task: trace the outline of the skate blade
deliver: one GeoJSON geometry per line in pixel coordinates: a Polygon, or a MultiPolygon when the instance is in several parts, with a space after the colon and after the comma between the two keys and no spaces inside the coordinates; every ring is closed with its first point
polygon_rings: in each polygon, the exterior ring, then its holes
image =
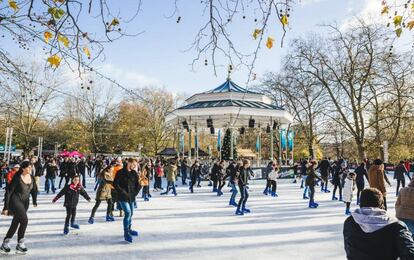
{"type": "Polygon", "coordinates": [[[16,251],[15,254],[18,255],[25,255],[28,253],[26,252],[16,251]]]}
{"type": "Polygon", "coordinates": [[[0,250],[0,255],[8,255],[11,253],[9,252],[5,252],[7,251],[0,250]]]}

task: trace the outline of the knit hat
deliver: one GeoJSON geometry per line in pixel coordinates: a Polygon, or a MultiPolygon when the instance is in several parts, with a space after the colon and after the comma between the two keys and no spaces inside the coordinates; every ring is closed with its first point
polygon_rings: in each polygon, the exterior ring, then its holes
{"type": "Polygon", "coordinates": [[[380,159],[377,159],[373,161],[373,164],[376,165],[382,165],[383,163],[384,162],[380,159]]]}

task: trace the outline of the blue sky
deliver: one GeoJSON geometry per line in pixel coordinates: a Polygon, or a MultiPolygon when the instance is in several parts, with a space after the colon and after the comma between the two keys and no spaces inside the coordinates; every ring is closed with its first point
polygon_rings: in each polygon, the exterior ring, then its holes
{"type": "MultiPolygon", "coordinates": [[[[198,0],[182,0],[178,1],[179,12],[171,19],[166,18],[174,11],[174,0],[143,0],[142,10],[134,21],[128,24],[121,23],[122,28],[130,33],[144,32],[140,35],[135,37],[125,37],[105,46],[105,60],[94,63],[95,68],[128,88],[151,86],[163,86],[169,91],[186,95],[211,89],[225,81],[227,74],[227,61],[219,59],[218,63],[225,65],[217,68],[217,76],[215,76],[210,61],[208,66],[204,66],[204,55],[192,72],[190,64],[197,55],[195,51],[182,52],[188,49],[198,31],[208,18],[202,14],[204,5],[198,0]],[[179,15],[182,21],[177,25],[176,20],[179,15]]],[[[284,47],[280,49],[281,30],[279,22],[275,20],[270,23],[269,30],[264,34],[276,39],[275,47],[269,51],[264,45],[260,51],[254,72],[259,80],[264,73],[278,70],[283,56],[289,49],[289,43],[293,38],[306,35],[312,32],[324,33],[318,25],[336,22],[344,27],[353,17],[366,14],[372,12],[379,15],[381,1],[377,0],[298,0],[293,8],[284,47]]],[[[252,32],[257,26],[253,21],[255,17],[254,12],[246,12],[246,19],[242,19],[242,13],[233,20],[229,31],[238,48],[242,50],[254,50],[256,42],[252,37],[252,32]]],[[[136,1],[132,0],[116,1],[115,6],[122,2],[120,10],[122,18],[127,18],[135,9],[136,1]]],[[[245,69],[234,71],[232,78],[237,84],[244,85],[247,80],[247,73],[245,69]]],[[[91,31],[103,28],[97,23],[88,25],[91,31]]],[[[251,84],[260,83],[256,81],[251,84]]]]}
{"type": "MultiPolygon", "coordinates": [[[[128,24],[128,30],[132,32],[145,31],[141,36],[124,38],[106,47],[106,58],[104,72],[112,74],[119,82],[128,86],[155,85],[161,85],[170,91],[189,94],[210,89],[222,83],[226,79],[227,67],[219,67],[217,78],[213,72],[212,66],[204,66],[203,61],[198,64],[195,71],[191,71],[190,62],[198,54],[194,51],[182,52],[190,46],[195,35],[207,18],[202,16],[202,4],[197,0],[185,0],[179,1],[179,14],[182,18],[180,23],[176,24],[176,16],[168,20],[165,16],[171,13],[173,9],[173,1],[144,1],[140,15],[132,24],[128,24]]],[[[319,24],[336,22],[341,25],[356,15],[362,13],[372,5],[373,0],[303,0],[294,6],[284,47],[280,48],[279,43],[271,50],[262,48],[254,71],[259,79],[265,72],[278,70],[282,56],[289,50],[289,41],[298,36],[304,36],[311,32],[318,32],[322,33],[319,24]]],[[[246,50],[252,50],[256,43],[252,38],[251,34],[256,27],[252,17],[247,16],[243,21],[242,14],[234,20],[231,29],[232,36],[240,48],[246,50]]],[[[266,34],[273,37],[279,42],[281,36],[280,25],[275,21],[266,34]]],[[[247,73],[244,69],[233,73],[232,79],[242,85],[247,81],[247,73]]],[[[227,64],[225,61],[220,64],[227,64]]]]}

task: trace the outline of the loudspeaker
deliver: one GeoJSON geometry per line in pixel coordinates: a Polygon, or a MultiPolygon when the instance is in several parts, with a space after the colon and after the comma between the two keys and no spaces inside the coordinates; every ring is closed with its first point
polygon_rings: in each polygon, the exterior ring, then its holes
{"type": "Polygon", "coordinates": [[[255,120],[254,119],[250,119],[249,122],[249,126],[250,128],[254,128],[255,124],[255,120]]]}
{"type": "Polygon", "coordinates": [[[182,122],[183,128],[188,130],[189,128],[187,121],[186,120],[182,122]]]}
{"type": "Polygon", "coordinates": [[[274,121],[273,126],[273,130],[274,130],[278,129],[279,125],[277,121],[274,121]]]}
{"type": "Polygon", "coordinates": [[[214,127],[210,127],[210,134],[215,134],[215,130],[214,127]]]}
{"type": "Polygon", "coordinates": [[[209,128],[213,127],[213,120],[210,118],[206,120],[207,122],[207,127],[209,128]]]}
{"type": "Polygon", "coordinates": [[[268,126],[267,124],[266,133],[271,133],[271,129],[269,124],[268,126]]]}
{"type": "Polygon", "coordinates": [[[243,127],[241,127],[240,130],[239,130],[241,135],[244,135],[245,133],[245,128],[243,127]]]}

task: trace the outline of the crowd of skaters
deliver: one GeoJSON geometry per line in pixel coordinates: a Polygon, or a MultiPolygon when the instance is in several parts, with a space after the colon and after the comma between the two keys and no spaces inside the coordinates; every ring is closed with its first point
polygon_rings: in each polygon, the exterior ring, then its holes
{"type": "MultiPolygon", "coordinates": [[[[13,215],[13,220],[0,249],[7,253],[10,249],[9,242],[18,228],[18,243],[15,249],[24,254],[27,250],[24,244],[24,236],[27,225],[27,211],[29,204],[29,196],[33,197],[33,205],[37,207],[36,198],[40,190],[40,178],[45,174],[45,193],[55,193],[60,189],[52,202],[57,202],[60,197],[65,196],[66,218],[64,222],[64,234],[69,234],[69,228],[79,229],[76,219],[76,208],[81,194],[88,202],[92,200],[85,190],[86,186],[86,176],[95,178],[95,201],[88,223],[94,224],[95,213],[103,201],[107,203],[106,214],[106,221],[115,221],[114,211],[119,210],[119,216],[123,217],[124,237],[125,241],[132,242],[134,237],[139,235],[132,227],[132,217],[136,202],[136,197],[140,192],[145,202],[151,198],[150,183],[153,179],[153,191],[160,191],[162,196],[171,193],[177,197],[177,180],[181,177],[181,185],[188,185],[190,193],[194,193],[194,187],[200,187],[201,180],[207,179],[214,193],[218,196],[222,196],[226,181],[231,193],[229,205],[236,207],[235,215],[243,215],[252,211],[246,206],[249,195],[249,179],[253,175],[249,160],[233,160],[229,161],[219,160],[202,161],[196,160],[192,163],[186,158],[129,159],[100,157],[91,158],[46,158],[44,164],[37,156],[27,160],[16,158],[10,165],[4,164],[1,168],[1,185],[6,185],[3,215],[13,215]],[[167,186],[163,187],[162,177],[167,179],[167,186]],[[54,184],[60,178],[59,185],[54,184]],[[241,197],[236,201],[237,194],[241,197]]],[[[319,205],[315,200],[315,187],[320,186],[322,193],[331,193],[328,187],[332,185],[332,200],[345,202],[345,213],[363,227],[358,221],[366,216],[367,219],[394,219],[404,231],[391,234],[397,237],[407,231],[410,235],[414,230],[414,183],[411,179],[410,172],[413,168],[413,164],[407,161],[401,161],[394,171],[394,177],[397,181],[396,193],[398,197],[396,206],[397,216],[404,224],[387,214],[386,190],[385,183],[391,185],[387,177],[385,164],[380,160],[371,161],[367,159],[355,168],[344,159],[334,161],[326,158],[318,162],[314,160],[302,160],[292,166],[295,177],[295,182],[299,181],[304,190],[303,199],[309,200],[308,207],[316,209],[319,205]],[[362,203],[364,191],[372,197],[382,194],[376,210],[366,210],[366,204],[362,203]],[[350,209],[355,189],[357,189],[356,203],[361,206],[352,213],[350,209]],[[410,184],[405,188],[406,175],[410,180],[410,184]],[[365,189],[366,185],[366,179],[371,189],[365,189]]],[[[276,161],[270,161],[264,170],[266,181],[264,194],[277,197],[277,182],[280,176],[280,167],[276,161]]],[[[346,237],[344,228],[345,248],[349,257],[356,248],[347,246],[348,242],[356,237],[346,237]]],[[[414,255],[414,249],[411,245],[412,234],[405,243],[404,250],[414,255]]]]}

